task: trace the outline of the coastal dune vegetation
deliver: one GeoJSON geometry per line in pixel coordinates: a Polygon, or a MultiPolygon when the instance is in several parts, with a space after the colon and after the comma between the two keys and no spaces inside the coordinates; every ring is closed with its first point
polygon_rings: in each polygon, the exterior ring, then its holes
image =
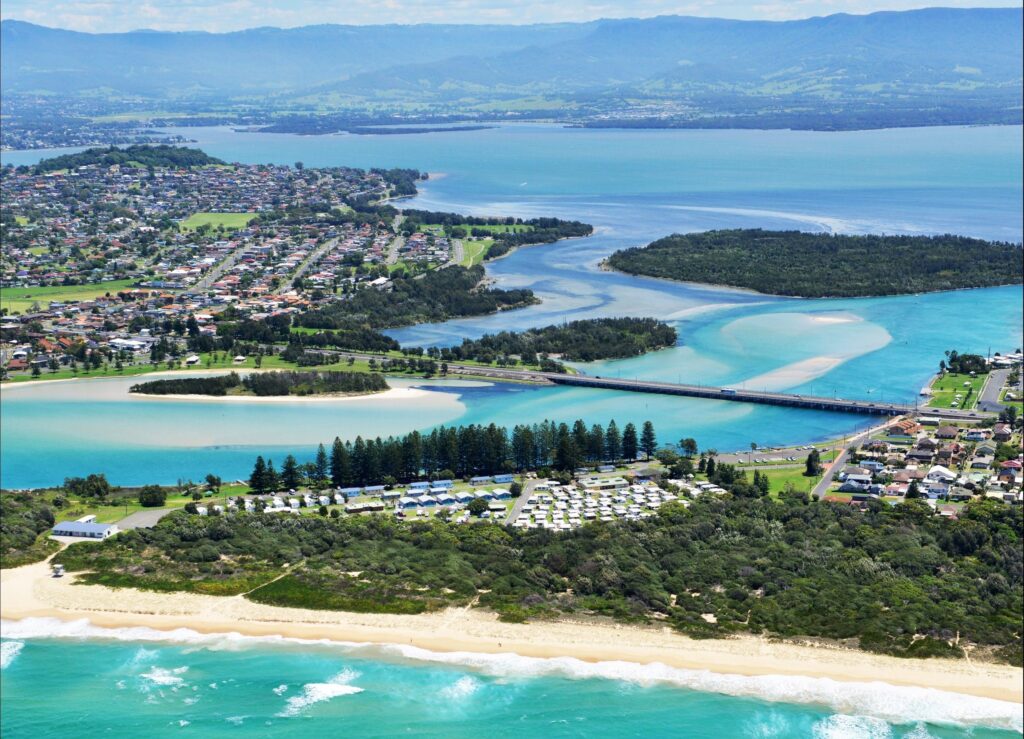
{"type": "Polygon", "coordinates": [[[725,497],[702,496],[688,505],[666,504],[655,517],[632,522],[594,523],[563,533],[496,526],[397,521],[387,516],[297,517],[258,513],[203,517],[175,511],[151,529],[132,529],[102,543],[79,543],[55,558],[83,582],[112,586],[244,596],[257,602],[301,608],[413,614],[471,603],[494,611],[506,620],[598,615],[629,623],[661,623],[698,638],[750,633],[782,638],[819,637],[875,652],[907,657],[964,656],[1021,664],[1022,583],[1021,576],[1022,509],[990,501],[971,502],[956,521],[939,517],[921,500],[891,506],[874,502],[863,512],[842,504],[814,503],[803,494],[784,495],[779,501],[760,497],[751,485],[737,480],[725,497]]]}
{"type": "Polygon", "coordinates": [[[895,295],[1024,283],[1024,252],[1021,244],[995,242],[949,234],[938,236],[846,235],[753,229],[733,229],[667,236],[644,247],[630,248],[613,253],[606,262],[609,267],[632,274],[749,289],[768,294],[811,298],[895,295]]]}

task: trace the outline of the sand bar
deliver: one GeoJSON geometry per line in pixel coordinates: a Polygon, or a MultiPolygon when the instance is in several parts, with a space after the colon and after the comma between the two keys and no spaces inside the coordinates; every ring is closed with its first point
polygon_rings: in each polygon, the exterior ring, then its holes
{"type": "Polygon", "coordinates": [[[859,683],[879,681],[889,684],[924,687],[1018,703],[1024,702],[1024,671],[1014,667],[961,660],[907,660],[826,646],[779,643],[751,636],[722,640],[693,640],[665,628],[641,628],[604,622],[562,621],[510,624],[499,622],[494,614],[475,609],[461,608],[417,616],[382,615],[284,608],[253,603],[241,597],[222,597],[182,593],[168,594],[72,584],[75,577],[51,578],[46,562],[0,571],[0,618],[14,620],[32,617],[50,617],[68,621],[85,619],[97,626],[109,628],[144,627],[160,630],[186,628],[206,634],[229,633],[379,644],[410,645],[435,652],[512,653],[533,658],[571,657],[590,662],[620,661],[749,676],[772,675],[816,677],[859,683]]]}

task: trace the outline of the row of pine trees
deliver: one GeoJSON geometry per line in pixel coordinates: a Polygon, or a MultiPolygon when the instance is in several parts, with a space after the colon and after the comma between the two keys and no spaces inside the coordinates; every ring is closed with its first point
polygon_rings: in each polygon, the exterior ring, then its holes
{"type": "Polygon", "coordinates": [[[254,492],[263,493],[280,489],[296,489],[301,485],[344,487],[404,483],[417,480],[486,475],[545,468],[571,471],[587,463],[629,461],[650,458],[658,448],[654,425],[649,421],[644,422],[639,433],[634,423],[627,423],[621,430],[613,419],[605,428],[600,424],[587,425],[580,419],[572,425],[547,421],[537,424],[515,426],[511,432],[494,424],[436,428],[428,433],[412,432],[403,436],[349,441],[334,440],[329,451],[321,444],[312,462],[300,465],[291,454],[286,458],[279,473],[272,462],[258,456],[249,483],[254,492]]]}

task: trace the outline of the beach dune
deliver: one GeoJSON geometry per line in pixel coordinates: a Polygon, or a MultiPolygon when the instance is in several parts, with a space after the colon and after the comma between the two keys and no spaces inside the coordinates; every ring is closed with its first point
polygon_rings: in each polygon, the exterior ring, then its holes
{"type": "Polygon", "coordinates": [[[186,628],[205,634],[229,633],[417,647],[434,652],[507,653],[540,658],[571,657],[590,662],[618,661],[749,676],[801,676],[862,683],[879,681],[894,685],[916,686],[1019,703],[1024,702],[1024,673],[1020,668],[961,660],[905,660],[823,645],[782,643],[750,635],[722,640],[693,640],[665,628],[624,626],[605,621],[565,620],[517,624],[501,623],[493,613],[471,608],[455,608],[431,614],[406,616],[292,609],[252,603],[241,596],[223,597],[194,594],[117,590],[100,586],[74,584],[74,576],[53,579],[46,562],[0,571],[0,617],[8,621],[43,616],[67,621],[84,620],[104,628],[148,627],[159,630],[186,628]]]}

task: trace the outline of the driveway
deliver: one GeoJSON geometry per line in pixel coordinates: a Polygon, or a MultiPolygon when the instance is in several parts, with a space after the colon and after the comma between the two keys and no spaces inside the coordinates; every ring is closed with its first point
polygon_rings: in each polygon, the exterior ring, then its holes
{"type": "Polygon", "coordinates": [[[155,508],[136,512],[129,515],[116,524],[121,530],[125,530],[137,528],[151,528],[157,524],[162,518],[176,509],[155,508]]]}

